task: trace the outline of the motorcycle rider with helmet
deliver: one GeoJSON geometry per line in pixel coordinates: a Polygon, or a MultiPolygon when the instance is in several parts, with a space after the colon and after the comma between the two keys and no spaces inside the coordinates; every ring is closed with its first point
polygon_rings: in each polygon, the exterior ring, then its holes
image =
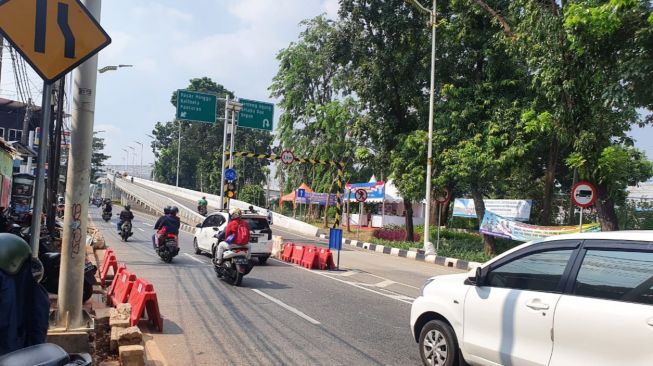
{"type": "Polygon", "coordinates": [[[106,213],[111,214],[112,212],[112,204],[110,199],[108,198],[107,197],[104,201],[103,206],[103,213],[106,213]]]}
{"type": "Polygon", "coordinates": [[[127,204],[121,212],[119,217],[119,221],[117,224],[117,229],[119,234],[120,234],[123,223],[127,221],[131,221],[135,218],[134,217],[133,213],[131,212],[131,208],[129,204],[127,204]]]}
{"type": "Polygon", "coordinates": [[[164,210],[164,216],[160,217],[155,224],[154,229],[158,231],[154,235],[153,245],[155,250],[158,246],[159,241],[160,243],[160,238],[167,234],[172,234],[178,237],[180,225],[180,220],[178,216],[179,209],[175,206],[167,206],[164,210]]]}
{"type": "Polygon", "coordinates": [[[231,244],[240,245],[246,245],[249,241],[249,234],[246,238],[238,237],[238,231],[239,227],[244,226],[249,233],[249,227],[246,221],[242,219],[242,211],[238,208],[233,208],[230,213],[230,220],[225,230],[224,237],[225,239],[219,244],[215,258],[218,265],[222,265],[223,255],[224,251],[230,248],[231,244]]]}

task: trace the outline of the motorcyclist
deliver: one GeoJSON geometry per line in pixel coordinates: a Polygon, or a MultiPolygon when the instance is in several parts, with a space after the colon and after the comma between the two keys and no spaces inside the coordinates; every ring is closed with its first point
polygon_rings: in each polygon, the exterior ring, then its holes
{"type": "Polygon", "coordinates": [[[128,221],[132,221],[134,218],[133,212],[132,214],[130,205],[125,205],[123,210],[121,212],[119,218],[119,222],[117,223],[117,227],[118,233],[121,233],[122,224],[128,221]]]}
{"type": "Polygon", "coordinates": [[[152,236],[152,240],[153,248],[156,249],[158,240],[159,232],[162,226],[163,221],[170,215],[171,207],[172,206],[166,206],[163,210],[164,214],[163,215],[159,217],[154,226],[155,232],[152,236]]]}
{"type": "Polygon", "coordinates": [[[249,233],[249,227],[246,221],[242,219],[242,211],[238,208],[233,208],[230,213],[230,220],[226,227],[224,235],[225,241],[222,241],[218,246],[216,257],[216,261],[218,265],[222,265],[223,254],[225,250],[229,249],[232,244],[239,245],[246,245],[249,241],[249,235],[244,236],[238,235],[239,227],[243,226],[248,230],[245,232],[249,233]],[[230,240],[230,235],[233,238],[230,240]]]}
{"type": "Polygon", "coordinates": [[[179,210],[176,206],[168,206],[164,211],[164,216],[160,217],[155,224],[155,230],[157,230],[153,244],[155,248],[157,247],[161,237],[168,234],[172,234],[178,237],[180,225],[180,220],[177,215],[179,210]],[[166,209],[168,210],[166,214],[166,209]]]}
{"type": "Polygon", "coordinates": [[[106,213],[111,214],[112,212],[112,205],[111,200],[107,198],[107,199],[104,200],[103,211],[103,213],[106,213]]]}
{"type": "Polygon", "coordinates": [[[208,203],[205,196],[201,196],[203,197],[198,201],[198,212],[201,214],[206,214],[207,210],[208,203]]]}

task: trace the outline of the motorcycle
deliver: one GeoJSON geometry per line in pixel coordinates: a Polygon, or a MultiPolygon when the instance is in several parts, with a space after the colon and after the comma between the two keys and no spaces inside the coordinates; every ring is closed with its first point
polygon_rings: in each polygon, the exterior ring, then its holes
{"type": "Polygon", "coordinates": [[[44,343],[20,349],[10,353],[0,356],[0,366],[11,366],[15,365],[30,366],[88,366],[92,365],[92,359],[90,355],[86,353],[76,354],[68,354],[64,349],[57,345],[50,343],[44,343]]]}
{"type": "MultiPolygon", "coordinates": [[[[223,256],[222,263],[218,263],[215,253],[214,252],[213,261],[214,269],[218,278],[224,278],[226,281],[235,286],[240,286],[243,278],[246,275],[250,272],[252,268],[250,251],[249,245],[234,245],[224,251],[223,256]]],[[[219,243],[221,238],[225,234],[219,233],[214,236],[214,237],[218,238],[219,243]]],[[[227,240],[228,243],[232,238],[231,236],[227,240]]]]}
{"type": "Polygon", "coordinates": [[[159,238],[159,244],[156,250],[157,253],[163,261],[167,263],[171,263],[173,258],[178,255],[179,251],[178,240],[177,236],[173,234],[165,234],[159,238]]]}
{"type": "Polygon", "coordinates": [[[122,240],[126,242],[129,237],[133,235],[132,231],[132,225],[131,221],[126,221],[122,224],[121,229],[120,235],[122,239],[122,240]]]}
{"type": "Polygon", "coordinates": [[[103,211],[102,216],[102,218],[106,223],[107,221],[108,223],[112,216],[112,213],[108,211],[103,211]]]}
{"type": "Polygon", "coordinates": [[[207,214],[207,206],[206,206],[200,205],[202,206],[198,206],[198,213],[203,216],[206,216],[207,214]]]}

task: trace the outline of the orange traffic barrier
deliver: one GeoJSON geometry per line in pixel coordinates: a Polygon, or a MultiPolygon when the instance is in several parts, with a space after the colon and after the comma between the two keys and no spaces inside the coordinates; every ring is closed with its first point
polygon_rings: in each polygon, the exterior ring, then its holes
{"type": "Polygon", "coordinates": [[[321,248],[319,249],[318,258],[318,268],[322,270],[329,269],[335,269],[335,263],[334,263],[332,254],[330,250],[325,248],[321,248]]]}
{"type": "Polygon", "coordinates": [[[157,296],[155,291],[153,285],[144,279],[138,278],[132,286],[128,301],[132,306],[131,318],[130,319],[131,326],[136,326],[147,310],[147,318],[161,333],[163,329],[163,320],[159,310],[157,296]]]}
{"type": "Polygon", "coordinates": [[[122,269],[119,273],[114,279],[112,286],[114,292],[108,298],[111,304],[115,305],[128,302],[127,301],[130,293],[136,280],[136,275],[133,274],[125,269],[122,269]]]}
{"type": "Polygon", "coordinates": [[[100,275],[101,285],[102,287],[106,287],[106,280],[108,273],[109,269],[112,269],[114,277],[117,275],[118,266],[116,257],[113,253],[106,255],[101,267],[100,275]]]}
{"type": "Polygon", "coordinates": [[[317,260],[318,248],[314,246],[312,247],[306,247],[300,265],[308,269],[312,269],[317,267],[317,260]]]}
{"type": "Polygon", "coordinates": [[[290,242],[285,244],[284,245],[282,253],[281,258],[283,261],[290,262],[295,244],[290,242]]]}
{"type": "Polygon", "coordinates": [[[291,262],[299,265],[300,264],[303,257],[306,246],[296,245],[293,248],[292,256],[291,258],[291,262]]]}
{"type": "MultiPolygon", "coordinates": [[[[107,292],[107,301],[108,301],[110,296],[114,294],[117,281],[112,281],[112,282],[107,292]]],[[[117,273],[115,277],[113,278],[118,278],[118,277],[122,271],[126,269],[126,264],[122,263],[118,263],[118,268],[116,272],[117,273]]]]}

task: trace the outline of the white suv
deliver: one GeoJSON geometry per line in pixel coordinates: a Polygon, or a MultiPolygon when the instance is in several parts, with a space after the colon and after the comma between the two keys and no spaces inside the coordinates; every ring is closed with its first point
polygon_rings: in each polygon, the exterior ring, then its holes
{"type": "MultiPolygon", "coordinates": [[[[265,264],[270,256],[272,251],[272,232],[268,223],[267,216],[248,211],[243,211],[242,217],[247,223],[250,229],[250,255],[258,259],[259,264],[265,264]]],[[[198,224],[195,232],[193,245],[196,255],[205,252],[214,255],[219,241],[214,237],[218,232],[224,232],[229,221],[229,216],[228,212],[216,212],[207,216],[202,224],[198,224]]]]}
{"type": "Polygon", "coordinates": [[[600,366],[607,365],[652,366],[653,359],[653,232],[623,232],[587,233],[552,237],[542,241],[526,243],[489,261],[470,273],[433,277],[426,282],[411,309],[411,329],[425,365],[551,365],[555,366],[584,365],[600,366]]]}

